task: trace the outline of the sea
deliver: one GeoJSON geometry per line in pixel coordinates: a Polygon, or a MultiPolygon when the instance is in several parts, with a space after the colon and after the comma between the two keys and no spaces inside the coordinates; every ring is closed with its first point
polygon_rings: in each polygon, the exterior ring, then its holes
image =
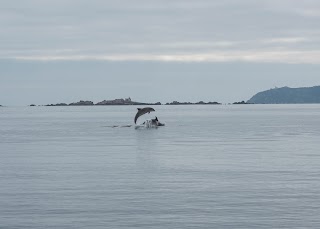
{"type": "Polygon", "coordinates": [[[320,105],[200,105],[154,106],[155,111],[139,118],[138,122],[157,116],[165,126],[157,128],[135,128],[133,120],[138,108],[133,106],[0,107],[0,229],[38,229],[65,228],[72,229],[119,228],[123,229],[136,228],[142,229],[201,228],[320,228],[320,105]]]}

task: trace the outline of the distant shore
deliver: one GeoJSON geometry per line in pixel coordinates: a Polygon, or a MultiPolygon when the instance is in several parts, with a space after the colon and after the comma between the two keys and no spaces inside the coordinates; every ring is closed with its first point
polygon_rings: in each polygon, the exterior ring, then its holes
{"type": "MultiPolygon", "coordinates": [[[[150,103],[136,102],[131,100],[131,98],[125,98],[127,99],[122,99],[106,100],[100,101],[102,102],[95,103],[91,101],[80,100],[79,102],[74,102],[69,104],[65,103],[49,104],[43,106],[105,106],[124,105],[163,105],[159,102],[154,103],[150,103]]],[[[29,105],[32,106],[36,106],[33,104],[29,105]]]]}
{"type": "MultiPolygon", "coordinates": [[[[104,100],[100,102],[96,103],[95,103],[91,101],[80,100],[79,102],[75,102],[67,104],[68,103],[59,103],[55,104],[39,105],[40,106],[105,106],[124,105],[149,105],[153,106],[158,105],[221,105],[221,103],[215,102],[206,102],[200,101],[195,103],[189,102],[181,102],[175,101],[168,103],[163,104],[160,102],[152,103],[148,103],[132,101],[131,98],[121,99],[123,98],[119,99],[109,100],[104,100]]],[[[32,104],[28,106],[36,106],[38,105],[32,104]]]]}
{"type": "MultiPolygon", "coordinates": [[[[320,86],[312,86],[314,87],[291,88],[287,87],[277,88],[270,89],[265,91],[259,92],[246,101],[238,101],[231,103],[223,103],[229,105],[235,105],[258,104],[320,104],[320,86]]],[[[116,105],[120,106],[127,105],[146,106],[167,105],[221,105],[222,103],[214,101],[204,102],[205,101],[193,102],[184,102],[174,101],[161,104],[161,102],[151,103],[140,102],[134,101],[129,98],[122,99],[104,100],[100,102],[95,103],[91,101],[87,100],[81,100],[77,102],[67,103],[61,103],[41,105],[32,104],[28,106],[112,106],[116,105]]],[[[6,105],[0,105],[0,107],[4,107],[6,105]]]]}

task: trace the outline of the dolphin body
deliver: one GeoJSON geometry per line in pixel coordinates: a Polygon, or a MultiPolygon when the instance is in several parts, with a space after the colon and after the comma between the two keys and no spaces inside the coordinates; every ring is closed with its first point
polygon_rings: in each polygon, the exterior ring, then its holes
{"type": "Polygon", "coordinates": [[[134,119],[134,123],[136,124],[137,119],[141,116],[147,113],[149,113],[156,110],[152,109],[154,108],[148,107],[144,107],[146,108],[138,108],[137,107],[138,111],[134,119]]]}

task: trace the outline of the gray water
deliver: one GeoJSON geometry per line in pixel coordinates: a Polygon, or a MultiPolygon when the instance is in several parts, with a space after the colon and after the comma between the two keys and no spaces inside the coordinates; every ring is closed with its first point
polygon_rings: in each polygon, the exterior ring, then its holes
{"type": "Polygon", "coordinates": [[[132,124],[136,110],[134,106],[68,107],[0,107],[0,228],[84,228],[228,228],[320,228],[320,105],[242,105],[202,106],[155,106],[156,112],[151,117],[157,116],[167,126],[156,129],[113,128],[109,126],[132,124]]]}

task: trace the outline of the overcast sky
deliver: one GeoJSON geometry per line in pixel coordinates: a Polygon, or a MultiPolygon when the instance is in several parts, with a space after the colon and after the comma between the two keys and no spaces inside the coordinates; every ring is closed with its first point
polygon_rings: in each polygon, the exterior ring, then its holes
{"type": "Polygon", "coordinates": [[[0,105],[27,105],[31,103],[41,104],[76,101],[82,99],[87,99],[97,102],[103,100],[130,96],[135,100],[150,102],[166,102],[174,100],[187,101],[216,101],[225,103],[249,99],[256,92],[274,87],[288,86],[293,87],[320,85],[320,0],[119,0],[113,1],[103,0],[1,0],[0,9],[0,105]]]}

